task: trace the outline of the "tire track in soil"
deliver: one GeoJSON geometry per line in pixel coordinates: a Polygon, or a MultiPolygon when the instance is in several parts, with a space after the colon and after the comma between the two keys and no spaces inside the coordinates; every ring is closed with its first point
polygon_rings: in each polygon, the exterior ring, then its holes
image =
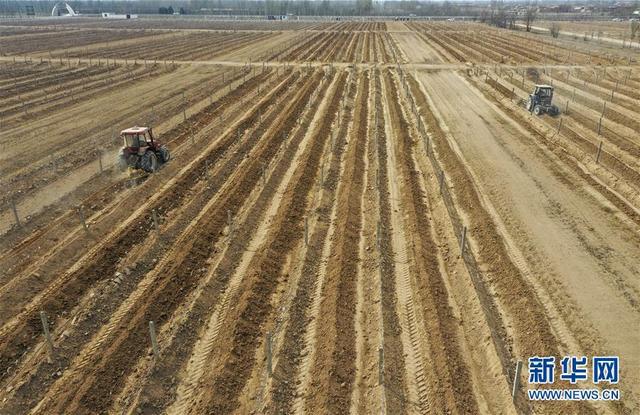
{"type": "MultiPolygon", "coordinates": [[[[585,177],[589,184],[594,183],[594,190],[601,192],[601,196],[606,198],[618,196],[616,201],[612,200],[612,204],[616,206],[626,207],[629,212],[628,218],[633,221],[637,221],[638,215],[637,209],[633,209],[631,203],[627,207],[623,196],[614,194],[611,188],[598,182],[592,177],[586,177],[585,167],[575,162],[571,162],[570,158],[564,153],[559,156],[560,162],[557,159],[552,166],[555,175],[572,188],[577,189],[577,185],[574,179],[567,178],[572,175],[566,170],[562,173],[562,165],[567,162],[567,167],[572,167],[579,177],[585,177]]],[[[620,293],[623,299],[633,308],[638,310],[637,291],[632,287],[619,275],[611,268],[611,261],[605,261],[600,258],[597,260],[606,272],[614,275],[612,282],[620,293]]],[[[538,120],[534,118],[535,119],[525,120],[525,128],[538,133],[534,123],[538,120]]],[[[514,111],[510,107],[511,113],[515,118],[522,119],[524,111],[514,111]]],[[[494,91],[484,89],[482,92],[491,100],[496,99],[492,96],[494,91]]],[[[592,254],[597,256],[587,243],[585,247],[590,250],[592,254]]],[[[500,109],[504,108],[504,103],[498,99],[500,109]]],[[[584,236],[580,235],[579,240],[585,241],[584,236]]],[[[605,202],[606,207],[607,209],[611,209],[610,205],[605,202]]],[[[545,134],[536,134],[543,138],[545,134]]],[[[614,181],[613,186],[619,184],[614,181]]],[[[564,131],[561,135],[566,135],[564,131]]],[[[621,212],[626,212],[622,208],[621,212]]],[[[618,189],[618,194],[620,193],[620,189],[618,189]]],[[[608,177],[605,173],[603,176],[608,177]]]]}
{"type": "MultiPolygon", "coordinates": [[[[330,234],[330,226],[334,215],[335,197],[341,174],[342,157],[346,143],[345,137],[347,130],[349,113],[345,111],[340,119],[334,124],[335,140],[331,153],[331,161],[325,177],[322,199],[316,213],[318,217],[309,238],[309,245],[302,266],[300,279],[289,312],[289,320],[280,349],[279,355],[274,368],[274,379],[298,378],[303,360],[307,355],[305,337],[315,317],[312,313],[312,306],[317,288],[320,284],[319,275],[323,258],[323,249],[330,234]]],[[[274,381],[271,385],[270,394],[272,398],[275,413],[287,414],[294,412],[294,400],[299,395],[297,382],[274,381]]],[[[344,89],[345,81],[343,75],[339,80],[338,89],[344,89]]],[[[348,89],[346,95],[353,95],[353,91],[348,89]]]]}
{"type": "Polygon", "coordinates": [[[328,109],[322,116],[320,124],[315,130],[310,148],[306,149],[302,159],[290,182],[291,186],[286,192],[268,239],[268,248],[258,253],[249,267],[240,298],[236,301],[237,306],[229,316],[228,321],[235,321],[236,325],[223,326],[223,331],[219,338],[229,340],[220,342],[214,354],[220,357],[214,365],[210,377],[203,382],[203,389],[206,393],[195,413],[232,413],[239,405],[238,399],[247,381],[255,361],[255,350],[264,334],[261,329],[272,312],[271,298],[278,284],[286,257],[293,247],[303,238],[303,219],[307,206],[307,199],[312,189],[319,166],[325,141],[329,138],[330,126],[334,118],[341,94],[334,90],[328,109]]]}
{"type": "Polygon", "coordinates": [[[385,78],[383,92],[385,97],[386,111],[385,127],[390,128],[386,132],[391,139],[385,141],[386,151],[389,156],[386,162],[390,180],[386,185],[389,190],[390,216],[389,221],[390,259],[394,264],[393,288],[396,300],[394,311],[399,317],[401,347],[405,358],[406,384],[400,385],[402,389],[398,390],[388,387],[388,400],[403,405],[407,409],[417,409],[425,413],[431,405],[441,409],[445,407],[435,390],[435,382],[434,375],[428,376],[437,370],[433,362],[429,342],[419,340],[428,338],[422,316],[418,311],[422,305],[420,299],[413,296],[417,289],[412,275],[419,274],[415,259],[409,255],[409,242],[413,242],[411,238],[411,234],[403,217],[407,215],[406,207],[402,205],[401,194],[407,191],[403,182],[406,173],[398,165],[397,153],[406,149],[397,149],[395,143],[398,138],[395,133],[398,122],[389,108],[389,99],[396,98],[389,89],[389,80],[385,78]]]}
{"type": "MultiPolygon", "coordinates": [[[[55,393],[55,401],[41,406],[39,410],[48,411],[60,411],[85,412],[98,408],[108,407],[113,397],[122,386],[120,379],[131,367],[142,353],[148,349],[146,325],[148,320],[154,320],[159,327],[170,317],[172,312],[189,293],[194,289],[203,268],[223,230],[226,226],[226,211],[235,215],[247,196],[261,179],[261,162],[265,163],[275,156],[278,146],[268,141],[257,141],[252,150],[253,155],[240,164],[232,163],[234,167],[241,165],[237,178],[232,181],[226,180],[229,188],[220,190],[219,197],[211,200],[200,213],[198,218],[192,222],[176,243],[172,259],[163,260],[154,272],[161,275],[151,288],[144,302],[140,301],[140,309],[127,312],[132,315],[131,320],[119,322],[119,327],[124,328],[116,337],[110,345],[105,345],[107,354],[103,356],[94,357],[93,373],[83,378],[66,380],[64,387],[70,393],[55,393]]],[[[266,112],[273,96],[253,108],[266,112]]],[[[286,97],[293,90],[286,88],[280,88],[277,94],[286,97]]],[[[226,136],[235,138],[233,131],[229,131],[226,136]]],[[[257,118],[258,111],[254,111],[252,118],[257,118]]],[[[292,84],[285,81],[279,86],[292,84]]],[[[95,355],[91,353],[84,357],[95,355]]]]}
{"type": "MultiPolygon", "coordinates": [[[[447,175],[448,180],[453,184],[450,190],[457,208],[463,210],[469,223],[467,237],[475,241],[477,259],[480,264],[491,264],[491,281],[484,281],[494,294],[493,301],[498,302],[503,314],[500,327],[494,327],[502,341],[507,345],[507,350],[502,350],[511,365],[502,369],[505,375],[513,376],[512,369],[515,365],[514,354],[523,358],[530,356],[555,356],[557,360],[561,359],[559,343],[547,318],[540,300],[512,260],[504,243],[489,215],[482,204],[465,165],[452,148],[444,131],[435,115],[418,83],[413,77],[406,76],[413,95],[416,99],[418,113],[422,115],[437,158],[447,175]],[[506,331],[505,318],[509,322],[510,332],[506,331]]],[[[571,403],[561,402],[545,402],[544,410],[556,413],[593,413],[593,409],[584,403],[576,403],[572,408],[571,403]]],[[[566,382],[555,382],[563,387],[566,382]]]]}
{"type": "MultiPolygon", "coordinates": [[[[23,354],[24,349],[37,339],[40,332],[40,320],[37,314],[42,308],[51,316],[59,316],[74,307],[77,299],[82,297],[88,288],[113,274],[120,260],[138,243],[143,240],[150,231],[149,221],[151,208],[156,208],[160,216],[180,205],[191,187],[185,184],[196,182],[205,163],[205,156],[194,162],[192,168],[187,170],[162,188],[160,192],[150,198],[148,203],[140,207],[138,212],[130,217],[108,236],[86,254],[64,274],[54,281],[43,291],[18,315],[14,321],[7,324],[1,330],[3,339],[10,338],[8,342],[0,344],[2,371],[4,376],[8,374],[6,370],[15,358],[23,354]]],[[[235,141],[235,136],[227,136],[214,145],[206,156],[209,163],[215,163],[235,141]]],[[[240,128],[247,128],[251,121],[246,119],[240,123],[240,128]]],[[[282,82],[275,92],[285,87],[282,82]]],[[[253,119],[258,116],[253,113],[253,119]]]]}
{"type": "MultiPolygon", "coordinates": [[[[448,294],[438,263],[438,248],[432,239],[430,219],[423,212],[430,212],[429,206],[426,205],[420,184],[421,178],[411,155],[414,149],[414,142],[410,134],[410,128],[400,106],[401,99],[398,90],[390,72],[386,72],[384,77],[390,118],[397,141],[393,144],[398,150],[394,152],[399,159],[397,167],[401,177],[402,199],[399,206],[404,210],[405,224],[412,236],[406,239],[408,254],[414,257],[417,275],[411,289],[419,306],[412,311],[412,299],[407,302],[407,311],[409,336],[413,345],[420,342],[414,333],[423,330],[428,338],[427,344],[434,377],[431,378],[430,407],[439,411],[449,411],[459,413],[477,413],[478,409],[473,392],[469,370],[462,356],[458,340],[457,321],[454,317],[449,302],[448,294]],[[424,323],[424,328],[412,328],[413,313],[422,315],[414,320],[424,323]]],[[[421,385],[420,370],[417,375],[419,397],[423,400],[427,389],[426,383],[421,385]]]]}
{"type": "Polygon", "coordinates": [[[311,413],[318,413],[325,409],[328,413],[345,413],[349,411],[353,385],[355,381],[356,346],[355,341],[356,281],[358,271],[360,230],[362,225],[361,204],[364,185],[364,162],[367,133],[367,104],[369,93],[367,73],[360,75],[354,107],[354,117],[346,152],[344,169],[337,195],[337,232],[334,236],[323,289],[324,296],[320,306],[320,313],[323,317],[317,328],[316,341],[314,346],[317,350],[313,365],[311,389],[315,391],[308,399],[306,410],[311,413]]]}
{"type": "Polygon", "coordinates": [[[269,176],[266,186],[244,216],[241,226],[235,226],[228,247],[212,271],[212,276],[197,300],[188,319],[172,341],[176,347],[167,347],[168,356],[164,357],[161,364],[153,370],[151,381],[146,384],[140,408],[145,412],[156,412],[160,409],[165,411],[167,405],[172,404],[170,411],[183,414],[205,368],[204,363],[213,346],[222,321],[220,317],[231,303],[233,286],[238,286],[237,282],[230,281],[252,242],[251,239],[261,222],[265,222],[263,208],[270,203],[281,181],[301,139],[300,130],[304,131],[305,124],[296,127],[296,123],[306,110],[303,103],[308,101],[319,78],[314,76],[300,86],[298,96],[292,100],[287,109],[281,112],[281,119],[274,125],[280,125],[278,132],[274,130],[268,133],[274,136],[283,134],[287,136],[296,131],[293,139],[283,141],[283,151],[275,169],[269,176]],[[180,365],[184,367],[185,375],[176,389],[171,385],[163,385],[164,380],[179,371],[180,365]]]}

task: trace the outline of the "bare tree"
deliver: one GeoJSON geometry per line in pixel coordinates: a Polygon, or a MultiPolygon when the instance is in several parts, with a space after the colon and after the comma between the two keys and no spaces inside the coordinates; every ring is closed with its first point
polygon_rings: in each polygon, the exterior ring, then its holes
{"type": "Polygon", "coordinates": [[[557,38],[558,38],[560,31],[560,27],[559,23],[555,22],[553,22],[550,27],[549,30],[552,37],[557,38]]]}
{"type": "Polygon", "coordinates": [[[512,13],[509,13],[507,16],[508,26],[510,30],[516,30],[516,15],[512,13]]]}
{"type": "Polygon", "coordinates": [[[632,39],[634,39],[640,28],[640,21],[636,20],[632,20],[630,23],[631,40],[632,39]]]}
{"type": "Polygon", "coordinates": [[[481,10],[479,17],[479,21],[482,23],[486,23],[489,19],[487,10],[483,9],[484,10],[481,10]]]}
{"type": "Polygon", "coordinates": [[[531,25],[536,18],[537,16],[537,7],[535,6],[529,5],[526,10],[525,15],[526,31],[529,32],[531,31],[531,25]]]}

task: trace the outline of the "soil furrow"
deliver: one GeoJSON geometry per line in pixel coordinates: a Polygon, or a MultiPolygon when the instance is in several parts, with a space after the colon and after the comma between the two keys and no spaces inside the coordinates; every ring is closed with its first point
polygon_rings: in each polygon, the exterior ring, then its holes
{"type": "MultiPolygon", "coordinates": [[[[206,161],[203,156],[194,167],[172,184],[168,189],[157,195],[154,202],[142,207],[147,214],[130,217],[130,222],[122,225],[120,230],[110,238],[105,239],[94,249],[88,252],[84,259],[52,283],[41,293],[21,312],[16,321],[9,323],[2,328],[3,338],[11,339],[0,345],[0,366],[4,375],[14,359],[22,354],[22,350],[37,337],[34,335],[40,331],[40,322],[37,314],[38,310],[45,310],[52,316],[57,316],[74,305],[76,298],[80,298],[92,284],[113,274],[118,263],[135,244],[143,239],[151,230],[148,223],[153,208],[161,215],[179,205],[183,196],[187,196],[189,187],[185,183],[192,183],[206,162],[214,163],[234,141],[236,134],[228,134],[207,156],[206,161]]],[[[251,118],[245,120],[239,125],[239,129],[247,128],[258,115],[253,113],[251,118]]],[[[280,84],[274,93],[284,89],[285,84],[280,84]]]]}
{"type": "MultiPolygon", "coordinates": [[[[144,340],[147,335],[145,328],[148,321],[153,319],[159,327],[170,318],[171,313],[188,293],[194,289],[205,263],[227,223],[225,213],[230,212],[235,215],[246,197],[259,181],[261,176],[261,163],[266,163],[275,155],[278,145],[269,140],[260,140],[253,147],[250,158],[244,159],[240,177],[233,181],[224,181],[232,188],[223,188],[218,196],[209,203],[175,244],[176,248],[172,254],[172,259],[164,264],[155,273],[161,276],[146,295],[146,301],[139,304],[139,308],[132,312],[131,320],[120,322],[120,327],[126,328],[123,332],[119,332],[113,342],[108,348],[109,353],[98,359],[93,366],[95,373],[90,379],[96,379],[92,383],[85,377],[81,379],[70,379],[65,382],[65,388],[76,382],[81,381],[66,399],[63,395],[57,394],[54,406],[56,412],[66,408],[74,412],[89,412],[94,408],[103,408],[107,406],[114,395],[123,385],[118,381],[131,365],[147,348],[144,340]]],[[[265,103],[257,108],[268,108],[265,103]]],[[[45,405],[41,410],[48,410],[45,405]]],[[[286,93],[284,88],[280,93],[286,93]]]]}
{"type": "MultiPolygon", "coordinates": [[[[229,345],[222,341],[216,350],[224,356],[217,359],[222,365],[215,365],[211,377],[204,382],[204,388],[207,392],[201,406],[205,412],[220,413],[230,413],[238,406],[238,396],[246,382],[255,358],[253,352],[259,343],[261,328],[272,311],[271,297],[278,284],[285,257],[295,245],[301,241],[303,234],[303,219],[307,204],[308,195],[313,187],[321,156],[321,150],[329,136],[329,129],[342,93],[334,92],[327,110],[323,115],[312,141],[291,180],[291,188],[287,190],[269,238],[270,244],[254,258],[247,273],[246,280],[243,284],[246,288],[242,290],[234,311],[227,320],[236,322],[233,332],[220,337],[229,339],[229,345]]],[[[234,326],[230,326],[223,331],[228,331],[234,326]]]]}
{"type": "MultiPolygon", "coordinates": [[[[300,279],[289,312],[290,316],[274,371],[274,379],[296,378],[301,370],[300,366],[305,354],[305,336],[313,317],[310,310],[319,281],[319,274],[321,266],[323,246],[327,243],[338,184],[341,178],[342,157],[346,143],[347,122],[348,112],[344,111],[342,117],[336,120],[334,127],[338,128],[333,134],[330,164],[324,180],[322,198],[319,207],[316,211],[317,216],[316,223],[309,237],[309,245],[302,265],[300,279]]],[[[272,383],[271,392],[275,413],[294,413],[293,406],[297,391],[297,385],[293,382],[276,381],[272,383]]],[[[346,92],[347,96],[354,94],[351,89],[346,92]]],[[[345,85],[342,79],[340,86],[345,85]]]]}
{"type": "Polygon", "coordinates": [[[319,313],[324,316],[317,329],[316,356],[312,377],[311,388],[316,391],[307,403],[307,411],[315,413],[325,410],[329,413],[344,413],[349,411],[352,387],[355,380],[355,331],[356,283],[359,259],[358,248],[362,221],[361,212],[361,198],[364,185],[364,168],[365,146],[367,134],[367,103],[369,92],[366,72],[359,77],[357,93],[355,99],[354,117],[346,152],[345,167],[337,196],[337,222],[335,227],[339,230],[332,241],[331,254],[332,259],[326,269],[326,280],[323,288],[324,294],[319,313]]]}
{"type": "MultiPolygon", "coordinates": [[[[218,260],[209,282],[203,287],[191,311],[187,324],[181,327],[172,341],[177,347],[167,347],[167,355],[159,366],[153,369],[150,380],[146,382],[141,399],[142,404],[139,408],[149,411],[158,411],[176,399],[176,394],[186,394],[199,380],[202,370],[187,368],[188,379],[182,379],[186,387],[179,386],[178,391],[171,385],[164,385],[163,378],[167,373],[177,373],[180,366],[184,366],[198,339],[207,336],[194,322],[205,322],[212,309],[218,310],[221,301],[225,301],[226,297],[220,300],[221,295],[226,296],[225,287],[228,287],[230,278],[236,271],[251,239],[251,235],[263,219],[265,207],[273,197],[280,181],[284,175],[288,161],[292,159],[295,150],[301,138],[300,134],[296,134],[294,138],[283,141],[284,151],[281,155],[274,170],[269,176],[266,185],[251,207],[244,216],[245,220],[236,224],[227,248],[222,257],[218,260]],[[164,386],[164,392],[160,393],[164,386]]],[[[303,109],[302,103],[308,100],[317,81],[317,77],[308,78],[306,85],[301,86],[299,94],[289,105],[290,110],[282,113],[284,118],[277,123],[282,128],[266,133],[275,137],[289,137],[292,132],[301,130],[302,126],[296,127],[296,121],[302,113],[303,109]]],[[[199,362],[202,356],[191,354],[191,360],[199,362]]],[[[181,396],[181,400],[189,400],[181,396]]]]}

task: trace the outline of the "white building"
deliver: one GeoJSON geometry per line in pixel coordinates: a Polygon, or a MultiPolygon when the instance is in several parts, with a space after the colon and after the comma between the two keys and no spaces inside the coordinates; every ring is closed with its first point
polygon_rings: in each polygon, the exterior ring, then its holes
{"type": "Polygon", "coordinates": [[[132,14],[118,14],[106,12],[102,12],[102,17],[106,19],[134,19],[138,18],[138,15],[132,14]]]}

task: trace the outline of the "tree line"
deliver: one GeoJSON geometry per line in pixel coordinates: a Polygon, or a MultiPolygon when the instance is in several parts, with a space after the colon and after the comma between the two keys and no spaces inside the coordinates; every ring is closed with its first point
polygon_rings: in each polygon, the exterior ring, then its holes
{"type": "MultiPolygon", "coordinates": [[[[456,3],[447,0],[443,1],[425,2],[413,0],[394,0],[374,3],[373,0],[187,0],[183,1],[161,0],[140,0],[136,1],[118,0],[103,1],[99,0],[70,0],[69,3],[73,9],[82,14],[99,14],[103,12],[142,14],[171,14],[180,9],[186,14],[215,15],[255,15],[342,16],[404,16],[408,15],[425,16],[471,16],[476,14],[484,3],[456,3]],[[170,7],[173,12],[169,13],[170,7]]],[[[53,6],[59,1],[49,0],[0,0],[0,16],[20,16],[25,14],[26,6],[33,6],[37,15],[49,15],[53,6]]]]}

